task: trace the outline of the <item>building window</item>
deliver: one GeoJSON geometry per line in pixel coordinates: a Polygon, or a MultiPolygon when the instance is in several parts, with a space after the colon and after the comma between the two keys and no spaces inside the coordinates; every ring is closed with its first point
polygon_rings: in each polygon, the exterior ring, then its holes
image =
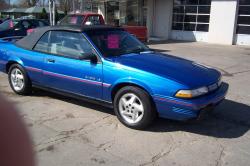
{"type": "Polygon", "coordinates": [[[174,0],[173,15],[172,28],[173,30],[192,31],[199,31],[208,32],[209,28],[210,12],[211,4],[211,0],[174,0]]]}
{"type": "Polygon", "coordinates": [[[237,34],[250,34],[250,0],[239,0],[239,8],[238,13],[237,30],[237,34]]]}
{"type": "Polygon", "coordinates": [[[122,25],[141,26],[146,26],[147,16],[147,0],[124,0],[120,1],[114,0],[105,0],[104,2],[102,1],[101,0],[100,4],[104,4],[105,12],[105,19],[108,24],[115,25],[122,25]]]}

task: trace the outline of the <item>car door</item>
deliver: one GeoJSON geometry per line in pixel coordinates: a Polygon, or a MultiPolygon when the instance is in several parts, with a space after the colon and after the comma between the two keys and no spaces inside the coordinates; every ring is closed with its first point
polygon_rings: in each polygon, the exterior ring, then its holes
{"type": "Polygon", "coordinates": [[[71,32],[67,31],[51,31],[50,34],[49,50],[50,54],[45,57],[44,68],[44,74],[46,79],[46,83],[49,87],[67,92],[69,92],[94,98],[102,98],[102,80],[103,82],[102,73],[102,62],[98,61],[94,63],[89,60],[84,58],[90,55],[97,56],[93,48],[85,38],[82,33],[71,32]]]}

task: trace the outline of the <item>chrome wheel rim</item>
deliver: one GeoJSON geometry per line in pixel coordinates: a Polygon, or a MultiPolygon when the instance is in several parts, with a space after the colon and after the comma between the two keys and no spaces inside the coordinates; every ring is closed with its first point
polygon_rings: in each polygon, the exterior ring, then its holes
{"type": "Polygon", "coordinates": [[[122,96],[119,101],[119,112],[122,117],[127,123],[132,124],[139,123],[137,122],[141,121],[144,115],[144,107],[139,97],[132,93],[127,93],[122,96]]]}
{"type": "Polygon", "coordinates": [[[11,71],[10,80],[11,78],[11,83],[15,91],[21,91],[23,89],[24,85],[24,78],[23,74],[20,69],[16,68],[15,68],[11,71]]]}

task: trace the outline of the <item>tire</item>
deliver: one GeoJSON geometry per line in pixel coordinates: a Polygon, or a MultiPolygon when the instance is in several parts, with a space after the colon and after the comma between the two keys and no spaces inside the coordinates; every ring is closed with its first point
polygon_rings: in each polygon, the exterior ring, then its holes
{"type": "Polygon", "coordinates": [[[32,91],[32,85],[30,80],[27,74],[27,73],[21,65],[17,64],[12,64],[10,68],[8,73],[8,77],[9,83],[12,89],[16,94],[23,95],[27,95],[31,93],[32,91]],[[14,73],[18,72],[17,73],[17,74],[14,73]]]}
{"type": "Polygon", "coordinates": [[[156,112],[153,104],[150,97],[147,92],[140,88],[132,86],[128,86],[119,90],[115,96],[114,101],[114,107],[115,113],[120,122],[124,124],[126,126],[130,128],[137,129],[139,130],[144,129],[147,127],[155,120],[156,116],[156,112]]]}

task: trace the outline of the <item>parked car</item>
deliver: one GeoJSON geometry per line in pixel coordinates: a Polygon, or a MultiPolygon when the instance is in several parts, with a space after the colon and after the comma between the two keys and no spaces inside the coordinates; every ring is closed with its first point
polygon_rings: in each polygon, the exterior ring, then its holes
{"type": "Polygon", "coordinates": [[[39,27],[48,26],[49,24],[48,22],[44,20],[32,19],[20,19],[12,20],[14,19],[11,19],[7,20],[1,24],[0,25],[0,38],[3,38],[15,36],[26,36],[28,31],[31,29],[33,29],[39,27]]]}
{"type": "Polygon", "coordinates": [[[10,85],[14,92],[20,95],[26,95],[30,93],[34,87],[55,92],[73,97],[87,100],[113,107],[118,118],[123,124],[131,128],[140,129],[144,128],[153,122],[157,116],[176,120],[183,120],[194,119],[213,108],[224,99],[228,89],[228,84],[222,82],[221,73],[214,69],[206,67],[191,61],[169,55],[151,51],[148,47],[139,41],[139,40],[122,29],[118,28],[102,26],[88,26],[82,27],[70,26],[66,27],[60,26],[56,27],[46,27],[37,29],[36,32],[14,43],[15,44],[3,41],[0,44],[0,71],[7,73],[10,85]]]}
{"type": "MultiPolygon", "coordinates": [[[[105,25],[105,21],[102,15],[101,14],[93,13],[86,13],[80,14],[70,14],[66,16],[60,21],[57,23],[60,25],[82,25],[80,26],[89,25],[105,25]]],[[[120,27],[124,28],[127,32],[128,32],[134,35],[140,40],[144,42],[147,42],[147,27],[143,26],[133,26],[125,25],[120,27]]]]}
{"type": "Polygon", "coordinates": [[[4,19],[0,19],[0,24],[10,19],[11,18],[6,18],[4,19]]]}

